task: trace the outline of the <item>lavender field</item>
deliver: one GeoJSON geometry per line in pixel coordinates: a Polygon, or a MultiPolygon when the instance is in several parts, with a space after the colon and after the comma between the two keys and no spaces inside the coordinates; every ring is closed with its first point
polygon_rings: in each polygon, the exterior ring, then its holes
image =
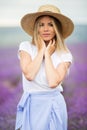
{"type": "MultiPolygon", "coordinates": [[[[69,118],[68,123],[68,130],[87,130],[87,59],[86,55],[87,49],[87,42],[81,42],[83,41],[76,43],[72,44],[68,44],[68,46],[70,49],[72,53],[74,58],[73,63],[71,67],[69,76],[65,79],[63,84],[64,90],[63,94],[65,98],[67,105],[68,114],[69,118]]],[[[18,103],[22,93],[22,89],[21,72],[19,62],[17,55],[18,45],[16,44],[15,46],[11,46],[1,47],[0,50],[0,130],[14,130],[15,126],[16,110],[17,103],[18,103]]]]}

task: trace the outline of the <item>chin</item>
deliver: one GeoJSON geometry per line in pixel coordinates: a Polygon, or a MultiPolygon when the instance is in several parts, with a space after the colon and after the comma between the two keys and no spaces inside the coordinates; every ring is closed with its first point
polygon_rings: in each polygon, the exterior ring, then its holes
{"type": "Polygon", "coordinates": [[[44,40],[45,43],[49,43],[51,41],[49,40],[44,40]]]}
{"type": "Polygon", "coordinates": [[[43,39],[45,42],[52,40],[50,39],[43,39]]]}

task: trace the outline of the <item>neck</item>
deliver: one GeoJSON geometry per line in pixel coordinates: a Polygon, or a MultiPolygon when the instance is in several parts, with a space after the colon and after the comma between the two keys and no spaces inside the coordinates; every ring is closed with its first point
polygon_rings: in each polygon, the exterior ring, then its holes
{"type": "Polygon", "coordinates": [[[49,44],[49,41],[44,41],[46,46],[49,44]]]}

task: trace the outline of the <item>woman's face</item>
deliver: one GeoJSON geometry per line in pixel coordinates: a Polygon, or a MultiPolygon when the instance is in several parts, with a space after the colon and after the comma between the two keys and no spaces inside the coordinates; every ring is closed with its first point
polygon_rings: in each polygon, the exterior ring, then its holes
{"type": "Polygon", "coordinates": [[[55,37],[55,32],[52,21],[52,18],[48,16],[45,16],[41,17],[39,21],[39,25],[38,32],[41,38],[47,43],[55,37]]]}

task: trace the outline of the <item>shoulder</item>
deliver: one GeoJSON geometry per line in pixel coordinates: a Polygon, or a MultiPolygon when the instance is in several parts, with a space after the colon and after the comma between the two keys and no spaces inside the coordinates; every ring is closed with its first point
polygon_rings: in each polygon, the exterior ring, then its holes
{"type": "Polygon", "coordinates": [[[24,41],[19,44],[19,48],[20,48],[23,47],[21,48],[26,47],[30,47],[32,45],[31,42],[27,41],[24,41]]]}
{"type": "Polygon", "coordinates": [[[20,43],[19,48],[19,52],[21,50],[25,51],[29,53],[32,53],[33,49],[37,47],[30,42],[28,41],[24,41],[20,43]]]}
{"type": "Polygon", "coordinates": [[[61,53],[55,52],[52,57],[53,61],[60,63],[61,62],[71,62],[72,64],[73,58],[73,57],[71,53],[72,52],[59,52],[61,53]]]}
{"type": "Polygon", "coordinates": [[[61,61],[66,62],[71,62],[72,64],[73,58],[73,57],[71,53],[72,52],[68,52],[66,53],[62,53],[61,56],[61,61]]]}

